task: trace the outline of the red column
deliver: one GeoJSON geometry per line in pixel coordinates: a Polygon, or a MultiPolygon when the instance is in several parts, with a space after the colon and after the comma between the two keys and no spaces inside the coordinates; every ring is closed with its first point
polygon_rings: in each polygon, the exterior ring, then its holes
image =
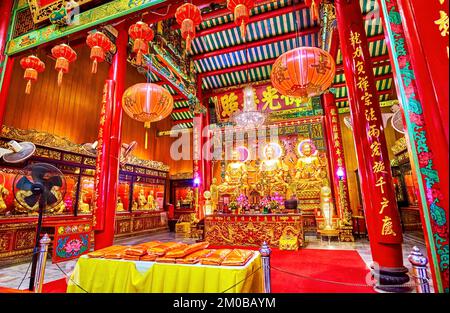
{"type": "Polygon", "coordinates": [[[6,104],[8,92],[12,74],[13,66],[13,58],[6,58],[5,52],[8,36],[9,25],[11,21],[12,12],[13,8],[13,1],[0,1],[0,133],[1,131],[1,127],[3,124],[4,113],[6,108],[6,104]],[[2,72],[3,74],[3,81],[2,78],[2,72]]]}
{"type": "Polygon", "coordinates": [[[113,58],[107,83],[112,82],[116,90],[112,90],[113,94],[112,101],[109,102],[106,107],[105,124],[110,123],[105,127],[109,134],[103,134],[104,142],[103,155],[98,155],[97,160],[100,164],[100,180],[104,182],[95,192],[98,193],[97,202],[97,212],[96,216],[97,222],[95,237],[95,248],[97,249],[109,246],[113,244],[114,237],[115,217],[119,169],[119,164],[121,148],[122,116],[123,111],[121,105],[122,95],[124,91],[125,83],[127,52],[127,41],[128,39],[126,25],[122,23],[118,28],[118,36],[116,40],[117,51],[113,58]],[[103,222],[99,219],[103,217],[103,222]]]}
{"type": "Polygon", "coordinates": [[[348,91],[355,142],[358,159],[358,166],[364,206],[374,267],[373,273],[377,280],[377,287],[382,290],[393,291],[401,291],[406,288],[390,287],[388,285],[398,285],[408,282],[407,269],[403,266],[402,241],[402,230],[394,191],[386,141],[383,129],[381,112],[365,30],[359,0],[336,0],[336,17],[338,25],[341,48],[348,91]]]}
{"type": "Polygon", "coordinates": [[[405,127],[412,169],[417,179],[420,196],[421,217],[433,279],[434,289],[439,292],[448,292],[449,288],[448,250],[449,244],[449,201],[448,192],[449,188],[448,135],[448,102],[449,92],[448,88],[449,74],[447,70],[449,64],[448,49],[448,32],[445,28],[445,18],[448,14],[448,1],[436,1],[430,2],[394,0],[378,0],[383,13],[383,25],[390,54],[397,93],[404,112],[405,127]]]}
{"type": "Polygon", "coordinates": [[[331,183],[333,186],[338,217],[342,219],[346,218],[344,212],[350,212],[349,205],[349,199],[347,177],[342,140],[338,111],[335,100],[335,97],[333,93],[328,92],[322,95],[322,100],[325,116],[325,124],[329,154],[329,156],[331,167],[330,169],[332,173],[331,176],[332,180],[331,183]],[[341,169],[342,173],[339,173],[338,169],[341,169]],[[341,174],[342,177],[338,176],[341,174]]]}
{"type": "Polygon", "coordinates": [[[203,117],[201,114],[197,114],[194,116],[193,131],[193,173],[195,193],[195,208],[197,216],[200,219],[204,217],[202,204],[204,185],[205,181],[204,174],[204,162],[202,154],[203,138],[202,134],[203,126],[203,117]],[[200,181],[198,185],[196,184],[197,180],[200,181]]]}

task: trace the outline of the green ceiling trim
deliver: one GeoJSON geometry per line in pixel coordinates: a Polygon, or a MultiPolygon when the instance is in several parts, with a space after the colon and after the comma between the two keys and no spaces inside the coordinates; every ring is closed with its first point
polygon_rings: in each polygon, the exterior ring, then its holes
{"type": "Polygon", "coordinates": [[[95,26],[112,20],[153,6],[164,2],[167,0],[141,0],[137,1],[123,0],[115,0],[79,14],[79,23],[74,24],[63,27],[60,27],[56,25],[50,25],[28,33],[13,39],[8,42],[6,54],[11,55],[27,50],[69,35],[95,26]]]}

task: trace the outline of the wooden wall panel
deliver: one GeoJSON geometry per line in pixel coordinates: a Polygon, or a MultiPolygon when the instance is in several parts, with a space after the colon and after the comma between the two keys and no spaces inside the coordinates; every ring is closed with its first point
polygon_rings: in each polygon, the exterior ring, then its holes
{"type": "Polygon", "coordinates": [[[92,142],[97,138],[99,114],[103,85],[108,73],[108,64],[100,63],[97,74],[90,74],[89,48],[84,45],[79,45],[74,48],[78,55],[77,60],[70,64],[69,73],[64,75],[62,86],[57,87],[57,73],[54,67],[56,61],[40,52],[39,57],[47,64],[44,72],[39,74],[38,81],[32,85],[32,91],[29,96],[24,93],[26,82],[23,78],[24,71],[17,60],[14,65],[14,73],[12,78],[5,116],[4,124],[23,129],[34,129],[59,135],[77,143],[92,142]]]}
{"type": "MultiPolygon", "coordinates": [[[[92,142],[97,139],[101,99],[104,82],[108,75],[109,66],[106,62],[100,63],[96,74],[90,74],[91,62],[89,58],[90,50],[85,44],[73,46],[78,55],[77,61],[70,64],[70,72],[64,75],[62,86],[57,87],[57,73],[54,67],[56,61],[40,52],[39,57],[46,63],[46,70],[40,74],[37,82],[33,84],[30,96],[24,93],[26,82],[23,78],[24,71],[17,61],[14,65],[14,72],[10,88],[5,115],[4,124],[10,126],[23,129],[33,129],[58,135],[76,143],[92,142]]],[[[122,123],[122,142],[128,143],[135,140],[139,143],[133,155],[143,159],[161,161],[170,166],[170,174],[192,171],[192,160],[173,161],[170,156],[170,146],[176,138],[167,137],[156,137],[157,131],[171,129],[173,123],[170,116],[161,121],[152,124],[149,133],[149,144],[148,149],[144,148],[145,131],[142,123],[131,119],[124,112],[122,123]]],[[[139,82],[145,82],[144,76],[140,75],[133,66],[128,65],[127,69],[125,89],[139,82]]]]}

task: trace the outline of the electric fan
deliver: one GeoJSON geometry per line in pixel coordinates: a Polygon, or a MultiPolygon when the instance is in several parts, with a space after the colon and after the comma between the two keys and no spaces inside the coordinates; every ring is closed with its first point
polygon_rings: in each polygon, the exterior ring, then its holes
{"type": "Polygon", "coordinates": [[[43,216],[44,210],[49,210],[59,205],[63,201],[66,189],[66,185],[64,177],[59,169],[49,164],[43,163],[37,163],[26,166],[23,170],[23,173],[17,174],[14,180],[13,187],[13,192],[18,203],[25,208],[31,208],[38,204],[39,208],[39,215],[35,243],[33,251],[32,266],[30,280],[29,291],[33,290],[34,286],[38,249],[43,216]]]}
{"type": "Polygon", "coordinates": [[[402,112],[399,106],[397,105],[395,105],[391,107],[391,111],[395,112],[394,113],[391,120],[391,124],[394,129],[398,132],[402,134],[406,133],[405,132],[404,128],[402,112]]]}
{"type": "Polygon", "coordinates": [[[98,141],[94,141],[93,143],[86,143],[82,145],[82,147],[86,152],[90,154],[95,155],[97,154],[97,151],[98,141]]]}

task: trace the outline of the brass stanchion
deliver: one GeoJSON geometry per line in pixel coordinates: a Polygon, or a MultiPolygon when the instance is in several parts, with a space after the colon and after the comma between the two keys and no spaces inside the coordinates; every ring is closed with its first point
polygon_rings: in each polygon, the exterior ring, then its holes
{"type": "Polygon", "coordinates": [[[46,263],[48,251],[48,246],[51,241],[48,235],[49,234],[45,234],[41,240],[38,242],[40,242],[40,246],[37,266],[36,275],[37,279],[36,279],[34,287],[34,291],[37,293],[41,293],[44,280],[46,263]]]}
{"type": "Polygon", "coordinates": [[[408,258],[408,259],[412,266],[413,270],[414,279],[416,284],[416,293],[431,293],[428,277],[427,269],[428,259],[422,254],[417,246],[414,246],[408,258]]]}
{"type": "Polygon", "coordinates": [[[271,250],[267,243],[264,241],[259,251],[261,253],[262,259],[262,264],[264,276],[264,292],[267,293],[271,293],[271,288],[270,267],[270,258],[271,250]]]}

